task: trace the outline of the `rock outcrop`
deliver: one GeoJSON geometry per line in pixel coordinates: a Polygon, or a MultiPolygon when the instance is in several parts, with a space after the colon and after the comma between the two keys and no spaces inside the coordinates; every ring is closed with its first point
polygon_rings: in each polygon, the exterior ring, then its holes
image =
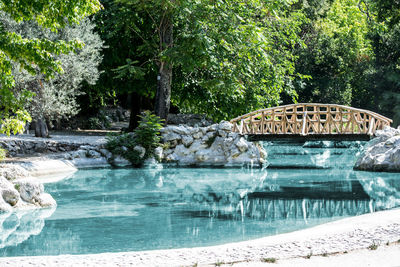
{"type": "Polygon", "coordinates": [[[385,129],[376,132],[376,137],[368,143],[365,149],[358,159],[353,169],[359,170],[374,171],[381,171],[400,172],[400,127],[396,129],[390,127],[386,127],[385,129]]]}
{"type": "Polygon", "coordinates": [[[48,194],[44,192],[43,184],[36,178],[31,177],[27,171],[18,165],[8,164],[4,164],[0,166],[0,211],[11,211],[15,208],[24,208],[47,207],[51,207],[56,206],[56,201],[48,194]]]}
{"type": "Polygon", "coordinates": [[[226,121],[220,123],[211,125],[206,127],[192,127],[184,125],[174,126],[167,126],[161,130],[162,136],[162,140],[166,148],[163,152],[161,156],[163,162],[173,162],[180,166],[214,166],[239,167],[249,165],[261,167],[265,161],[266,152],[262,147],[255,143],[249,142],[238,134],[232,132],[232,124],[226,121]]]}

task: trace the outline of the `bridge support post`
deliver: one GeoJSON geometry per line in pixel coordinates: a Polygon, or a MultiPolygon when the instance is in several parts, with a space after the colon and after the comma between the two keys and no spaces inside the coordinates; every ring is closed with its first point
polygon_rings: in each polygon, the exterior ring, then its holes
{"type": "Polygon", "coordinates": [[[370,121],[369,126],[368,135],[372,136],[374,133],[373,129],[374,129],[375,124],[375,120],[373,116],[372,119],[370,121]]]}
{"type": "Polygon", "coordinates": [[[303,118],[302,127],[301,135],[304,135],[302,136],[306,135],[305,131],[306,127],[307,111],[306,109],[303,114],[303,118]]]}

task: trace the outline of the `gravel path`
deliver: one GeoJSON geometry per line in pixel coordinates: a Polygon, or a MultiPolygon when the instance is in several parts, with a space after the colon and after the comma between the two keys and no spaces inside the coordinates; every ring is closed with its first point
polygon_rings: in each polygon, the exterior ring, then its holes
{"type": "Polygon", "coordinates": [[[393,245],[400,240],[400,209],[394,210],[386,211],[363,215],[329,223],[311,228],[295,232],[248,241],[211,247],[133,252],[111,253],[80,255],[43,256],[33,257],[0,258],[0,266],[191,266],[195,265],[208,266],[219,265],[223,263],[230,264],[236,263],[240,266],[252,266],[256,264],[262,264],[261,259],[274,258],[283,264],[290,264],[300,261],[308,256],[327,255],[365,249],[372,245],[385,246],[388,242],[393,245]]]}
{"type": "Polygon", "coordinates": [[[50,138],[38,138],[33,135],[29,134],[22,134],[8,137],[4,135],[0,135],[0,141],[7,140],[19,140],[36,141],[40,140],[47,141],[51,141],[64,143],[85,144],[96,145],[100,145],[106,143],[106,139],[105,136],[93,135],[76,134],[62,133],[54,133],[53,135],[52,133],[50,138]]]}

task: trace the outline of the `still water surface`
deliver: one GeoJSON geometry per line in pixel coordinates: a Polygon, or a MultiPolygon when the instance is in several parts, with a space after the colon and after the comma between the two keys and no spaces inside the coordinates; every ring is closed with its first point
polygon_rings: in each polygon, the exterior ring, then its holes
{"type": "Polygon", "coordinates": [[[162,168],[158,169],[116,169],[80,170],[70,177],[58,182],[45,184],[45,189],[57,200],[58,208],[0,214],[0,256],[78,254],[175,248],[213,245],[252,239],[296,230],[342,218],[400,206],[400,174],[356,172],[351,171],[359,146],[319,148],[282,143],[266,144],[268,146],[270,167],[263,169],[162,168]]]}

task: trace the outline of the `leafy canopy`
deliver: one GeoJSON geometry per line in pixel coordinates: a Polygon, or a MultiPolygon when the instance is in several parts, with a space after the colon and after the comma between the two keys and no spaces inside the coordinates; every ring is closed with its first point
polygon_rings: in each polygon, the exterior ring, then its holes
{"type": "Polygon", "coordinates": [[[300,27],[304,18],[302,12],[291,9],[295,1],[290,0],[282,1],[237,0],[233,1],[215,0],[190,1],[184,0],[125,0],[105,1],[114,8],[113,13],[106,10],[100,13],[106,18],[100,26],[110,44],[109,56],[105,56],[107,61],[119,64],[113,67],[114,73],[107,73],[115,78],[107,80],[119,80],[122,86],[129,84],[131,89],[141,95],[149,97],[154,96],[160,62],[167,62],[173,66],[172,103],[184,112],[206,113],[215,119],[227,119],[254,109],[279,104],[281,92],[286,92],[293,100],[297,96],[290,83],[295,77],[302,76],[295,72],[294,64],[296,57],[293,53],[293,48],[303,44],[299,37],[300,27]],[[160,42],[163,22],[167,19],[173,23],[173,45],[166,47],[160,42]],[[120,37],[117,43],[112,41],[116,37],[120,37]]]}
{"type": "MultiPolygon", "coordinates": [[[[72,52],[75,48],[79,48],[83,46],[81,42],[77,40],[67,42],[59,40],[53,41],[43,38],[27,38],[16,32],[11,32],[5,29],[4,25],[0,24],[0,88],[1,110],[0,117],[2,125],[1,131],[10,134],[10,130],[15,133],[22,131],[24,122],[30,120],[28,113],[22,109],[21,103],[26,101],[26,97],[29,93],[24,93],[22,97],[16,97],[9,90],[15,83],[12,73],[12,62],[16,63],[22,68],[33,74],[39,72],[49,77],[56,72],[61,72],[62,69],[59,62],[54,59],[54,55],[72,52]]],[[[73,0],[69,1],[59,0],[44,0],[28,1],[18,0],[12,1],[0,0],[0,12],[4,13],[17,22],[26,21],[36,21],[40,27],[48,28],[53,31],[72,23],[77,23],[85,17],[99,10],[101,7],[99,0],[73,0]]]]}

